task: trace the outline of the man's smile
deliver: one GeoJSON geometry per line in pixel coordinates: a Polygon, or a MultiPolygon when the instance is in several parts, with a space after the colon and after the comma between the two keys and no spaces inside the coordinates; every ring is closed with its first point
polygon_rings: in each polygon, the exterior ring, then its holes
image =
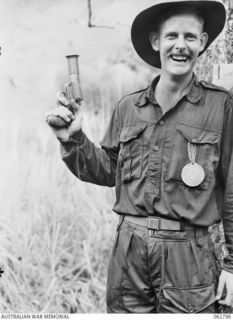
{"type": "Polygon", "coordinates": [[[176,61],[174,62],[184,63],[188,61],[189,57],[188,55],[180,54],[172,54],[171,56],[172,60],[176,61]]]}

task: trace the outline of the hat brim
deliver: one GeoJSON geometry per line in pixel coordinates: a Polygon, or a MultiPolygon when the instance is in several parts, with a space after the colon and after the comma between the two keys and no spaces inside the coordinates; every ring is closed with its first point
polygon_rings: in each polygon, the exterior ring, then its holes
{"type": "Polygon", "coordinates": [[[226,17],[226,13],[225,8],[223,4],[217,1],[197,1],[182,1],[161,3],[148,8],[137,15],[133,22],[131,29],[131,37],[133,45],[136,51],[141,58],[146,62],[154,67],[161,68],[161,65],[159,53],[153,50],[149,37],[150,32],[155,30],[155,21],[161,18],[161,17],[168,9],[171,10],[172,8],[193,7],[197,8],[202,14],[204,21],[204,30],[208,35],[208,40],[204,49],[200,52],[199,56],[204,52],[220,33],[223,29],[225,24],[226,17]]]}

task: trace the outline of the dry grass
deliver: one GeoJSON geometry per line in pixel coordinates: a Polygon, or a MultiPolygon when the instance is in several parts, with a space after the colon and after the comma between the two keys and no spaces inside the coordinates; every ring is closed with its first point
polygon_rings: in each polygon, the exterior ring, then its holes
{"type": "Polygon", "coordinates": [[[105,288],[108,262],[116,218],[111,209],[114,198],[113,190],[82,183],[72,176],[59,159],[59,150],[57,142],[47,130],[47,137],[36,135],[33,129],[25,129],[19,125],[15,135],[1,135],[2,142],[1,175],[0,191],[1,197],[0,210],[1,214],[0,219],[0,264],[5,273],[0,280],[1,285],[0,312],[105,312],[105,288]]]}

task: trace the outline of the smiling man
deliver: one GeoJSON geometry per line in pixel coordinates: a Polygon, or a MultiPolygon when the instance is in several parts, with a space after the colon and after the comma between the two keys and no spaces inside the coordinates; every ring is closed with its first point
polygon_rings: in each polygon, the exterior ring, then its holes
{"type": "MultiPolygon", "coordinates": [[[[141,12],[134,20],[131,32],[133,45],[140,57],[149,64],[161,69],[161,74],[153,80],[148,88],[124,97],[115,108],[108,129],[99,149],[86,137],[81,128],[81,111],[74,115],[62,105],[47,114],[48,122],[51,126],[50,117],[58,116],[66,121],[64,128],[52,128],[60,141],[63,160],[74,174],[81,180],[107,186],[116,186],[116,200],[113,210],[119,215],[120,219],[110,261],[107,288],[107,312],[164,313],[210,313],[217,312],[219,305],[233,306],[233,98],[226,90],[197,79],[193,71],[196,61],[223,29],[225,21],[225,9],[222,3],[217,1],[200,1],[176,1],[159,3],[141,12]],[[208,231],[208,227],[223,220],[225,238],[229,253],[220,269],[208,231]]],[[[67,105],[62,97],[60,104],[67,105]]]]}
{"type": "Polygon", "coordinates": [[[161,69],[161,76],[155,88],[155,98],[159,103],[164,113],[173,106],[173,103],[182,95],[184,90],[187,90],[193,75],[193,69],[200,52],[204,50],[208,39],[207,33],[203,31],[204,21],[201,17],[201,14],[189,8],[183,9],[184,10],[179,9],[174,11],[171,16],[167,15],[166,19],[160,23],[159,29],[155,32],[150,32],[150,39],[153,49],[160,53],[161,69]],[[168,95],[164,95],[164,87],[169,93],[168,95]]]}

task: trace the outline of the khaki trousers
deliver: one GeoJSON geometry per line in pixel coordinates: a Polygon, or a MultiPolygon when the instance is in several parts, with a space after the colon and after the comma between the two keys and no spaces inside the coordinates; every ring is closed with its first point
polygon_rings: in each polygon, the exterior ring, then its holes
{"type": "Polygon", "coordinates": [[[217,312],[217,304],[215,299],[218,277],[218,264],[215,257],[214,248],[208,232],[207,228],[186,228],[182,231],[174,231],[160,230],[151,235],[148,228],[129,222],[123,220],[118,225],[117,232],[110,260],[107,287],[107,313],[114,313],[213,313],[217,312]]]}

